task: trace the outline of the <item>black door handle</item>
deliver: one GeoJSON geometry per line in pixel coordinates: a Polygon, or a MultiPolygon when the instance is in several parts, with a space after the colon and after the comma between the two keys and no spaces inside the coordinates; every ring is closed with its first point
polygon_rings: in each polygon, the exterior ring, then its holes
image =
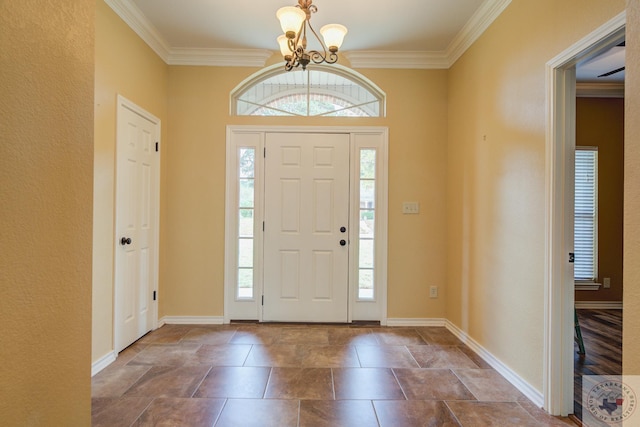
{"type": "Polygon", "coordinates": [[[339,242],[341,246],[345,246],[346,244],[346,240],[342,239],[344,240],[340,240],[340,242],[339,242]]]}
{"type": "Polygon", "coordinates": [[[345,233],[346,231],[346,227],[342,226],[344,227],[340,227],[340,232],[345,233]]]}
{"type": "Polygon", "coordinates": [[[121,245],[126,245],[131,244],[132,240],[130,239],[132,238],[122,237],[120,241],[121,245]]]}

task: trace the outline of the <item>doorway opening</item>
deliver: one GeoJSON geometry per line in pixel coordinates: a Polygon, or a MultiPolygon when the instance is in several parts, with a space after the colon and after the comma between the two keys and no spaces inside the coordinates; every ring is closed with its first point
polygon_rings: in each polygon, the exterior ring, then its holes
{"type": "Polygon", "coordinates": [[[546,66],[547,94],[546,175],[546,214],[545,306],[545,328],[544,407],[550,414],[566,416],[574,412],[574,334],[575,290],[574,269],[570,257],[574,250],[574,211],[576,124],[576,65],[598,56],[624,40],[626,16],[623,12],[548,62],[546,66]]]}

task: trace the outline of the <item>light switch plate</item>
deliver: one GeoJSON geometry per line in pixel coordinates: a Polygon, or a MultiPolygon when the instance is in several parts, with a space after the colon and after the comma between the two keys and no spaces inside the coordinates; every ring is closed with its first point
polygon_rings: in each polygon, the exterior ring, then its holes
{"type": "Polygon", "coordinates": [[[405,214],[418,214],[419,212],[419,203],[417,202],[403,202],[402,207],[402,213],[405,214]]]}

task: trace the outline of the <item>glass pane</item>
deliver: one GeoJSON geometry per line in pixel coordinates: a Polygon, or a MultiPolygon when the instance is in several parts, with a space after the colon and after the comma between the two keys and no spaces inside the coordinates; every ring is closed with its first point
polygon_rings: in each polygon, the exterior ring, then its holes
{"type": "Polygon", "coordinates": [[[238,298],[253,298],[253,268],[239,268],[238,271],[238,298]]]}
{"type": "Polygon", "coordinates": [[[253,237],[254,233],[254,219],[253,217],[254,213],[253,209],[240,209],[239,214],[239,237],[253,237]]]}
{"type": "Polygon", "coordinates": [[[375,212],[371,210],[360,210],[360,222],[359,226],[360,232],[360,238],[373,238],[375,234],[375,212]]]}
{"type": "Polygon", "coordinates": [[[238,266],[242,268],[248,268],[253,267],[253,239],[239,239],[238,244],[238,266]]]}
{"type": "Polygon", "coordinates": [[[242,208],[252,208],[254,205],[254,179],[240,179],[239,186],[239,206],[242,208]]]}
{"type": "Polygon", "coordinates": [[[369,239],[361,239],[359,243],[359,268],[374,268],[374,241],[369,239]]]}
{"type": "Polygon", "coordinates": [[[269,108],[265,106],[251,104],[238,100],[237,105],[238,103],[238,115],[255,116],[292,116],[293,114],[278,110],[269,108]]]}
{"type": "Polygon", "coordinates": [[[367,269],[359,269],[359,282],[358,299],[374,299],[374,283],[373,270],[367,269]]]}
{"type": "Polygon", "coordinates": [[[360,207],[366,209],[371,209],[375,208],[375,181],[371,180],[360,180],[360,207]]]}
{"type": "Polygon", "coordinates": [[[255,171],[255,148],[240,148],[239,165],[239,178],[253,178],[255,171]]]}
{"type": "Polygon", "coordinates": [[[360,151],[360,179],[375,179],[376,154],[376,150],[370,149],[364,149],[360,151]]]}

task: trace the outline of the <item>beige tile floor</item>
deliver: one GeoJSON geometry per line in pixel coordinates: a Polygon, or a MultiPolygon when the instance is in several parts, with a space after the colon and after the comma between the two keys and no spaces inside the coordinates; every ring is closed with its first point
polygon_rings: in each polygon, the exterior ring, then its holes
{"type": "Polygon", "coordinates": [[[167,325],[147,335],[122,352],[117,360],[92,379],[92,426],[189,426],[244,427],[257,426],[298,427],[383,426],[572,426],[571,420],[552,417],[545,414],[445,328],[401,328],[319,325],[234,324],[221,326],[185,325],[167,325]]]}

